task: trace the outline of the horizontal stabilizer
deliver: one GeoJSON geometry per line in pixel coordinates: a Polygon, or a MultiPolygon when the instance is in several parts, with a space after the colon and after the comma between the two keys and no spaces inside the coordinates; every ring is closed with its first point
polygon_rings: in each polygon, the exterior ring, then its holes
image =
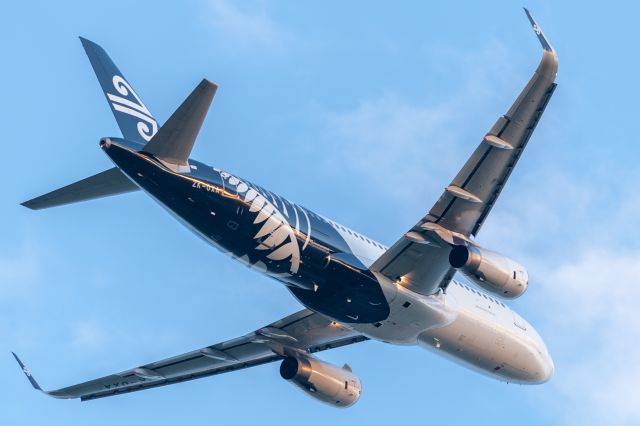
{"type": "Polygon", "coordinates": [[[203,78],[200,83],[160,129],[157,133],[145,146],[143,150],[153,155],[167,165],[179,171],[189,171],[188,160],[195,141],[217,89],[217,85],[203,78]]]}
{"type": "Polygon", "coordinates": [[[31,209],[36,210],[67,204],[135,191],[139,189],[136,185],[127,178],[119,169],[115,167],[58,189],[25,202],[22,205],[31,209]]]}

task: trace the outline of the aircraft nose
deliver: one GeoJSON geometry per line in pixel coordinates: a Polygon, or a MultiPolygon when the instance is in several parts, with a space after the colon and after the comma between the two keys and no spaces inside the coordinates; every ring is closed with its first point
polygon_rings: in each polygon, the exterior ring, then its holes
{"type": "Polygon", "coordinates": [[[536,348],[536,354],[534,364],[535,366],[533,383],[540,384],[547,382],[553,377],[555,370],[555,366],[552,358],[543,342],[539,341],[536,348]]]}
{"type": "Polygon", "coordinates": [[[529,368],[527,368],[530,374],[528,382],[532,384],[541,384],[547,382],[553,377],[555,370],[555,366],[552,358],[543,339],[533,327],[529,327],[527,331],[529,343],[528,344],[528,351],[530,355],[528,359],[529,368]]]}
{"type": "Polygon", "coordinates": [[[511,364],[505,363],[497,374],[501,376],[505,381],[527,385],[533,385],[542,384],[550,380],[554,376],[555,367],[552,359],[549,354],[543,351],[530,351],[528,355],[521,358],[521,362],[511,364]]]}
{"type": "Polygon", "coordinates": [[[540,384],[548,381],[553,377],[555,370],[555,366],[552,358],[547,352],[543,357],[541,364],[541,379],[540,384]]]}

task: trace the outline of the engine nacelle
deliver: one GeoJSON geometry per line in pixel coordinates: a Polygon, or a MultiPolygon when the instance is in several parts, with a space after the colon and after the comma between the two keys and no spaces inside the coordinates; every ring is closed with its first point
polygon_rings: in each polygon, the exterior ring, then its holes
{"type": "Polygon", "coordinates": [[[518,263],[497,253],[474,246],[467,246],[459,245],[453,247],[448,258],[452,267],[460,270],[465,276],[484,289],[498,296],[511,299],[516,298],[523,294],[528,286],[528,274],[525,268],[518,263]]]}
{"type": "Polygon", "coordinates": [[[352,373],[350,368],[346,365],[342,368],[311,358],[286,357],[280,367],[281,377],[289,381],[314,398],[337,407],[349,407],[359,400],[362,389],[360,380],[352,373]]]}

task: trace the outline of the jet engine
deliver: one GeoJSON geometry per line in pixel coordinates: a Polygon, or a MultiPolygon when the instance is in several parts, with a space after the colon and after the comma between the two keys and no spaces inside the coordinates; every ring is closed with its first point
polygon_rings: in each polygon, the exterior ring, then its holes
{"type": "Polygon", "coordinates": [[[456,245],[452,249],[449,256],[449,261],[452,267],[458,269],[468,278],[479,286],[495,295],[511,299],[517,298],[525,292],[528,286],[528,274],[525,268],[518,263],[497,253],[475,246],[456,245]]]}
{"type": "Polygon", "coordinates": [[[281,377],[289,381],[314,398],[334,406],[346,408],[356,403],[360,397],[362,388],[360,380],[352,372],[348,364],[341,368],[313,358],[299,357],[286,357],[280,367],[281,377]]]}

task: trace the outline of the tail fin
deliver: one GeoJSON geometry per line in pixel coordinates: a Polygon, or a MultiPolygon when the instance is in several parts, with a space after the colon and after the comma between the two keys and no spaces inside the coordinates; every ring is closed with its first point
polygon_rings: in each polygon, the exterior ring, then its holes
{"type": "MultiPolygon", "coordinates": [[[[139,143],[141,149],[153,155],[173,170],[187,173],[190,169],[188,159],[200,129],[218,86],[205,79],[200,83],[160,129],[155,120],[140,98],[100,46],[84,38],[80,38],[125,139],[139,143]]],[[[22,203],[23,206],[36,210],[138,190],[139,188],[116,167],[22,203]]]]}
{"type": "Polygon", "coordinates": [[[158,124],[154,117],[102,47],[80,36],[80,39],[118,124],[125,139],[138,142],[144,144],[151,140],[158,130],[158,124]]]}
{"type": "Polygon", "coordinates": [[[189,171],[188,159],[195,141],[217,89],[217,85],[207,80],[203,79],[160,129],[150,142],[146,144],[143,150],[153,155],[175,171],[189,171]]]}
{"type": "Polygon", "coordinates": [[[22,205],[33,210],[38,210],[88,200],[135,191],[139,189],[134,183],[129,180],[119,169],[115,167],[53,191],[22,203],[22,205]]]}
{"type": "MultiPolygon", "coordinates": [[[[80,36],[81,41],[118,124],[125,139],[139,143],[141,147],[149,141],[158,132],[158,124],[140,98],[104,50],[96,44],[80,36]]],[[[35,210],[48,208],[66,204],[135,191],[140,189],[132,182],[117,168],[112,168],[95,175],[76,182],[25,202],[21,205],[35,210]]]]}

